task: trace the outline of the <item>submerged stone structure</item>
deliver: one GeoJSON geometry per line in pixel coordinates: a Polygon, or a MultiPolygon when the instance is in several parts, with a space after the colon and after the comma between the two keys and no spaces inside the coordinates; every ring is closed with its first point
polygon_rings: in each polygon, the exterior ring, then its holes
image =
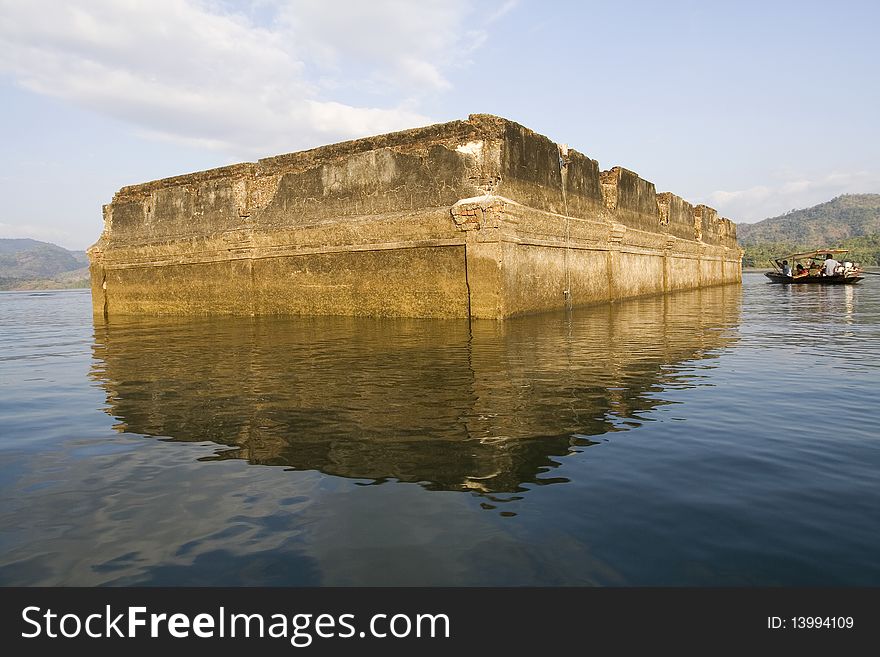
{"type": "Polygon", "coordinates": [[[104,232],[89,252],[93,305],[96,314],[280,314],[500,318],[570,306],[741,281],[741,252],[736,243],[735,225],[705,205],[693,205],[620,167],[601,172],[596,161],[504,118],[477,114],[468,119],[383,135],[122,188],[104,209],[104,232]]]}

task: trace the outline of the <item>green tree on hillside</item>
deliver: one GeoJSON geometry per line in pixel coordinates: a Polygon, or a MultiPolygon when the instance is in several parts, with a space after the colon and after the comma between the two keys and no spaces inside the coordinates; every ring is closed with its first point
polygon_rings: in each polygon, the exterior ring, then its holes
{"type": "Polygon", "coordinates": [[[850,249],[849,259],[865,266],[880,266],[880,194],[862,194],[858,195],[844,195],[810,208],[796,210],[752,224],[737,225],[738,239],[744,250],[743,267],[770,267],[772,259],[800,251],[807,251],[819,248],[843,248],[850,249]]]}

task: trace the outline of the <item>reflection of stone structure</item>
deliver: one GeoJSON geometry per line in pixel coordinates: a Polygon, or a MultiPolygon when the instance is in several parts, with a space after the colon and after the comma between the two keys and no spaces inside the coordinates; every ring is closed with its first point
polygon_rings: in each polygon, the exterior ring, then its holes
{"type": "Polygon", "coordinates": [[[680,381],[675,367],[683,361],[703,358],[732,339],[724,330],[737,323],[740,288],[727,286],[628,301],[579,311],[570,318],[551,313],[502,323],[425,320],[387,320],[340,318],[241,318],[137,320],[96,322],[95,378],[108,393],[108,412],[119,419],[121,430],[184,441],[211,441],[227,446],[216,458],[246,458],[249,462],[317,470],[334,475],[379,481],[393,478],[443,490],[516,491],[524,484],[555,481],[546,472],[556,460],[601,435],[641,424],[640,414],[662,405],[663,384],[680,381]]]}
{"type": "Polygon", "coordinates": [[[99,314],[310,314],[498,318],[560,307],[741,280],[740,257],[733,225],[710,208],[692,205],[669,193],[655,194],[654,185],[619,167],[601,173],[597,162],[510,121],[487,115],[473,115],[467,120],[395,133],[123,188],[105,208],[105,231],[90,252],[94,311],[99,314]]]}

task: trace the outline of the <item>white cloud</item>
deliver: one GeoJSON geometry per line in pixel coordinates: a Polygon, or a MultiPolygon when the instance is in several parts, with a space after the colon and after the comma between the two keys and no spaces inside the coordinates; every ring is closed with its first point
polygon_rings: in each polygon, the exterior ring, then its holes
{"type": "Polygon", "coordinates": [[[709,195],[709,203],[724,215],[738,222],[753,222],[769,217],[780,215],[790,210],[810,207],[845,193],[880,193],[880,172],[856,171],[854,172],[837,172],[814,178],[802,176],[792,176],[773,185],[761,185],[737,191],[715,191],[709,195]]]}
{"type": "MultiPolygon", "coordinates": [[[[465,0],[374,0],[370,2],[298,0],[287,2],[263,0],[247,3],[196,0],[103,0],[58,2],[50,0],[0,0],[0,71],[10,74],[23,86],[38,93],[54,96],[135,125],[141,133],[225,151],[235,157],[259,157],[343,139],[427,124],[431,120],[417,108],[423,97],[451,88],[447,74],[486,38],[484,30],[470,27],[471,3],[465,0]]],[[[506,2],[495,12],[510,10],[506,2]]]]}
{"type": "Polygon", "coordinates": [[[488,22],[493,22],[500,19],[514,9],[519,4],[519,0],[507,0],[499,7],[488,15],[488,22]]]}
{"type": "MultiPolygon", "coordinates": [[[[353,68],[361,73],[343,82],[359,91],[377,94],[395,93],[411,99],[425,93],[448,90],[452,85],[443,72],[467,60],[468,55],[485,42],[486,32],[483,26],[491,21],[480,14],[472,0],[385,0],[366,2],[359,0],[337,0],[330,5],[324,0],[292,0],[278,10],[277,24],[293,37],[323,73],[329,72],[336,87],[339,81],[331,73],[353,68]]],[[[484,3],[484,9],[495,10],[495,3],[484,3]]]]}

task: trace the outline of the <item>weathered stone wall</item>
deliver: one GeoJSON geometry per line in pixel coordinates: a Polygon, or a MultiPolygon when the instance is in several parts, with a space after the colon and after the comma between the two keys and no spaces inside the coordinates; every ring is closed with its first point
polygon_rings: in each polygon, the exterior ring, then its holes
{"type": "Polygon", "coordinates": [[[659,213],[659,221],[662,231],[679,238],[691,240],[695,239],[694,222],[694,209],[691,204],[670,192],[665,192],[656,195],[659,213]]]}
{"type": "Polygon", "coordinates": [[[653,184],[618,166],[601,173],[597,162],[512,122],[494,116],[473,115],[467,120],[379,136],[123,188],[104,210],[105,230],[90,252],[94,311],[103,314],[319,314],[497,318],[549,309],[740,280],[740,253],[735,241],[735,226],[706,206],[694,207],[670,193],[656,194],[653,184]]]}
{"type": "Polygon", "coordinates": [[[615,219],[630,228],[652,231],[662,231],[654,184],[642,179],[636,174],[621,167],[615,167],[608,171],[600,172],[605,206],[612,212],[615,219]]]}

